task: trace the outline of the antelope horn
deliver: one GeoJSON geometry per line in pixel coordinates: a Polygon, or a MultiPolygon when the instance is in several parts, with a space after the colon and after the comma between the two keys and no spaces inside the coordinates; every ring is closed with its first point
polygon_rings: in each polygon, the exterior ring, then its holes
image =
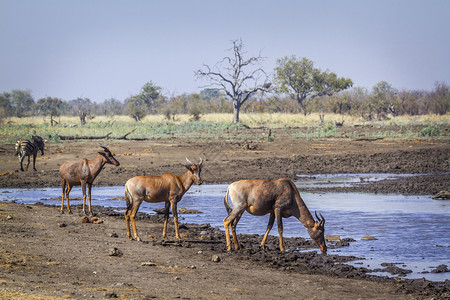
{"type": "Polygon", "coordinates": [[[186,157],[187,162],[191,164],[192,165],[194,165],[194,163],[193,163],[186,157]]]}
{"type": "Polygon", "coordinates": [[[320,215],[322,219],[321,222],[322,227],[325,223],[325,219],[321,213],[319,212],[320,215]]]}
{"type": "Polygon", "coordinates": [[[109,152],[111,151],[105,146],[99,143],[96,143],[101,147],[106,151],[109,152]]]}
{"type": "Polygon", "coordinates": [[[201,167],[203,163],[203,159],[200,157],[199,156],[200,160],[199,164],[201,167]]]}
{"type": "Polygon", "coordinates": [[[315,215],[318,221],[321,222],[322,221],[320,217],[317,215],[317,211],[315,211],[315,215]]]}

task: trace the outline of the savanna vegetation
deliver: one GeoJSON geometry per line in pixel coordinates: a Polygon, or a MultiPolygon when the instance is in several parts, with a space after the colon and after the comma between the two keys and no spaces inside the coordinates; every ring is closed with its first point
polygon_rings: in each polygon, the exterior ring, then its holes
{"type": "Polygon", "coordinates": [[[318,69],[310,59],[290,56],[279,59],[271,79],[259,65],[264,58],[259,55],[247,57],[241,40],[233,41],[230,55],[211,66],[206,64],[194,73],[197,78],[206,81],[206,87],[199,93],[164,96],[163,88],[150,81],[143,85],[138,93],[122,100],[113,98],[95,102],[88,98],[64,99],[49,96],[35,100],[30,90],[13,90],[0,93],[0,113],[1,135],[9,140],[18,136],[31,135],[28,124],[34,124],[33,132],[46,135],[55,139],[61,134],[88,135],[101,135],[111,132],[119,136],[135,129],[133,136],[144,137],[150,132],[155,136],[163,136],[186,131],[191,132],[210,131],[216,134],[245,126],[306,126],[308,132],[321,131],[323,135],[336,134],[336,128],[344,125],[359,125],[369,122],[380,124],[399,124],[406,127],[421,121],[428,129],[419,133],[411,131],[410,136],[419,135],[436,136],[445,135],[450,107],[450,87],[444,82],[437,82],[432,90],[398,90],[386,81],[381,81],[370,89],[354,86],[350,78],[340,77],[335,73],[318,69]]]}
{"type": "Polygon", "coordinates": [[[270,142],[282,137],[280,133],[296,138],[332,137],[347,138],[441,138],[447,138],[450,130],[449,123],[450,115],[423,115],[411,116],[405,115],[381,121],[367,121],[360,117],[330,113],[323,114],[313,113],[306,116],[292,113],[242,113],[240,123],[229,122],[233,113],[213,113],[202,115],[202,120],[193,122],[190,114],[177,114],[175,120],[168,121],[165,115],[146,115],[138,124],[131,116],[99,116],[89,119],[86,125],[80,126],[78,117],[73,117],[60,116],[55,118],[55,124],[51,127],[47,117],[8,117],[0,128],[0,144],[15,143],[19,137],[30,137],[37,134],[55,142],[59,142],[63,136],[78,137],[98,137],[119,138],[127,135],[126,139],[146,139],[197,138],[213,140],[255,141],[262,140],[270,142]],[[264,134],[255,135],[255,131],[247,130],[249,127],[261,130],[264,134]],[[320,119],[326,120],[321,124],[320,119]],[[273,130],[272,136],[269,131],[273,130]]]}

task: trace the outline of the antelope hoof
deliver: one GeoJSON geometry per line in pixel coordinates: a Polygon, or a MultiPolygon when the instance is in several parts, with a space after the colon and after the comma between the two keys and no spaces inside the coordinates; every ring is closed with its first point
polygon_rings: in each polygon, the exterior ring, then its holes
{"type": "Polygon", "coordinates": [[[67,212],[70,214],[73,214],[72,211],[67,212]]]}
{"type": "Polygon", "coordinates": [[[64,211],[62,210],[61,209],[60,214],[64,214],[64,211]]]}

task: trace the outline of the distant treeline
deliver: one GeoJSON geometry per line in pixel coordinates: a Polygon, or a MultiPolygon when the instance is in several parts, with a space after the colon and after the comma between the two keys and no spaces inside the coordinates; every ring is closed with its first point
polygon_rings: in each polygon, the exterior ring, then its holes
{"type": "MultiPolygon", "coordinates": [[[[191,114],[194,121],[200,119],[202,114],[211,113],[233,113],[233,107],[231,101],[221,91],[214,89],[206,89],[198,94],[185,94],[167,97],[161,94],[161,88],[149,82],[141,88],[140,94],[127,98],[122,101],[114,98],[106,99],[102,102],[95,102],[87,98],[79,98],[71,100],[65,100],[54,97],[47,97],[35,100],[29,90],[14,90],[0,94],[0,122],[6,117],[47,116],[53,121],[54,116],[79,116],[83,124],[87,117],[99,116],[130,115],[138,121],[148,114],[164,114],[168,120],[174,119],[177,114],[191,114]]],[[[306,108],[300,109],[296,100],[289,95],[274,92],[254,95],[242,108],[242,112],[263,112],[272,113],[276,112],[309,114],[313,113],[331,113],[357,115],[367,120],[377,119],[381,120],[389,115],[393,116],[400,115],[445,114],[450,111],[450,88],[445,82],[437,82],[431,91],[421,90],[405,90],[399,91],[386,82],[382,81],[369,90],[365,88],[357,87],[336,94],[332,96],[323,96],[317,97],[308,102],[306,108]]]]}

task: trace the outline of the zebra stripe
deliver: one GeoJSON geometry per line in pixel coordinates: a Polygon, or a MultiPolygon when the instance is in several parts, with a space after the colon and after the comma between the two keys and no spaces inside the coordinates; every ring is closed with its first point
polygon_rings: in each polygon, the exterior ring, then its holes
{"type": "Polygon", "coordinates": [[[23,166],[23,161],[26,156],[28,156],[27,170],[30,163],[30,157],[33,156],[33,168],[36,172],[35,164],[36,158],[38,151],[39,150],[41,150],[41,155],[44,155],[44,140],[39,136],[33,136],[31,140],[25,139],[19,139],[16,144],[16,155],[18,156],[20,163],[21,171],[24,171],[23,166]]]}

